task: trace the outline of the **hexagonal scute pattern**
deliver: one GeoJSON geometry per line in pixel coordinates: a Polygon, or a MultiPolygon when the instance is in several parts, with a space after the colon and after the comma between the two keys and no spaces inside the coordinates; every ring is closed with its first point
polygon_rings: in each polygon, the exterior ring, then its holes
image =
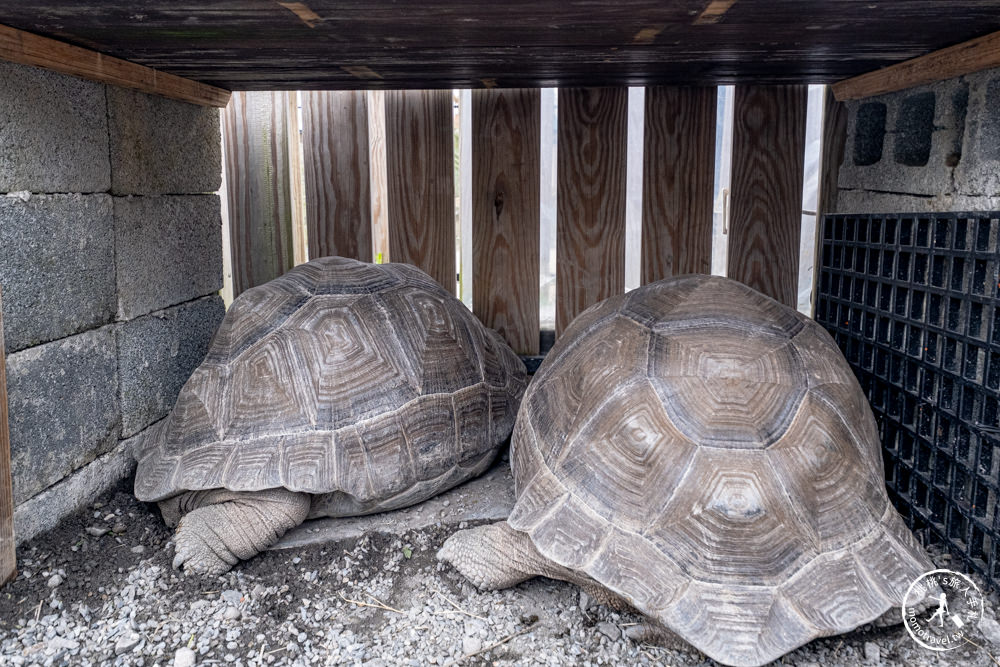
{"type": "Polygon", "coordinates": [[[228,312],[204,362],[183,387],[173,411],[140,442],[135,492],[142,501],[158,501],[183,491],[224,487],[237,492],[279,487],[314,494],[312,516],[371,512],[421,501],[483,471],[510,433],[527,378],[523,364],[501,340],[483,327],[462,303],[414,266],[373,265],[342,258],[316,259],[240,296],[228,312]]]}
{"type": "Polygon", "coordinates": [[[577,569],[661,622],[714,659],[730,665],[762,665],[816,637],[853,629],[899,604],[908,584],[932,565],[889,504],[882,477],[881,448],[870,409],[839,350],[816,323],[741,284],[719,277],[685,276],[648,285],[590,308],[560,338],[526,393],[513,436],[511,458],[518,499],[507,523],[528,534],[541,554],[562,566],[577,569]]]}

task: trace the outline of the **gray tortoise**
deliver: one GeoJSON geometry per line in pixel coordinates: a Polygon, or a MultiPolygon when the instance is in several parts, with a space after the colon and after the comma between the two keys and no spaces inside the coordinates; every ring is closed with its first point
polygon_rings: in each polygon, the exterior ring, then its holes
{"type": "Polygon", "coordinates": [[[710,276],[686,276],[651,284],[605,301],[579,315],[555,345],[526,392],[510,446],[517,501],[507,521],[459,532],[447,540],[438,554],[481,588],[504,588],[539,574],[574,582],[601,601],[633,607],[716,660],[731,665],[762,665],[817,637],[849,631],[901,605],[909,584],[932,565],[887,499],[876,423],[857,382],[831,337],[815,322],[735,281],[710,276]]]}
{"type": "Polygon", "coordinates": [[[407,506],[424,500],[484,471],[510,434],[526,380],[524,365],[496,333],[483,327],[462,303],[417,268],[402,264],[375,265],[330,256],[298,266],[281,277],[242,294],[233,302],[212,342],[206,358],[184,386],[170,415],[154,427],[138,448],[135,494],[142,501],[158,502],[166,523],[177,526],[175,568],[216,575],[267,547],[308,517],[361,515],[407,506]]]}

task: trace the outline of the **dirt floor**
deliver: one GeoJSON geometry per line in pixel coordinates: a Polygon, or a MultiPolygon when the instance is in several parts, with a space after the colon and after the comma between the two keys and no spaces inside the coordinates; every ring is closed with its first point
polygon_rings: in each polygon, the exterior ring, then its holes
{"type": "MultiPolygon", "coordinates": [[[[370,532],[337,541],[269,551],[214,579],[186,576],[171,569],[172,539],[154,507],[139,503],[123,488],[18,549],[20,576],[0,591],[0,665],[319,665],[602,665],[709,665],[716,664],[688,645],[654,646],[633,639],[642,619],[594,604],[571,585],[543,579],[532,580],[507,591],[479,592],[434,557],[446,536],[470,522],[424,521],[419,529],[370,532]]],[[[970,634],[970,645],[943,654],[918,647],[900,626],[877,628],[868,626],[846,635],[817,640],[782,658],[784,665],[1000,665],[991,655],[999,651],[982,632],[970,634]]],[[[995,622],[996,596],[987,600],[987,630],[1000,629],[995,622]]],[[[951,559],[939,553],[934,560],[946,567],[951,559]]]]}

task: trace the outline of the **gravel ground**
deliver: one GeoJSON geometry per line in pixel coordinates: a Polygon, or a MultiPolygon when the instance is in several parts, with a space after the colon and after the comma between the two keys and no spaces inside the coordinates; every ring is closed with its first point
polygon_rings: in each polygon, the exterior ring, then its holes
{"type": "MultiPolygon", "coordinates": [[[[438,546],[459,526],[438,524],[404,533],[367,533],[355,539],[264,553],[221,577],[201,578],[183,575],[171,569],[172,539],[154,507],[139,503],[123,488],[19,549],[19,577],[0,591],[0,665],[277,665],[632,665],[688,666],[717,664],[687,645],[653,646],[631,640],[640,618],[591,603],[574,586],[540,578],[502,592],[479,592],[434,558],[438,546]]],[[[916,646],[901,626],[862,629],[846,635],[815,641],[784,657],[784,665],[1000,665],[989,654],[1000,654],[1000,627],[994,618],[1000,602],[991,594],[981,631],[969,636],[977,645],[940,654],[916,646]]],[[[938,552],[936,564],[947,568],[951,558],[938,552]]]]}

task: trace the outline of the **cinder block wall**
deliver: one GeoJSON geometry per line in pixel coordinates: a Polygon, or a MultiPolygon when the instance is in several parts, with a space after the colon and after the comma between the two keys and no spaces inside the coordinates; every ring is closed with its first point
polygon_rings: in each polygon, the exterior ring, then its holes
{"type": "Polygon", "coordinates": [[[993,69],[929,85],[848,103],[848,123],[844,157],[839,173],[837,213],[860,213],[1000,210],[1000,69],[993,69]]]}
{"type": "Polygon", "coordinates": [[[136,436],[167,413],[184,381],[201,360],[223,314],[220,201],[221,157],[218,111],[0,61],[0,266],[7,367],[16,535],[19,542],[55,525],[63,517],[132,473],[131,447],[136,436]]]}

